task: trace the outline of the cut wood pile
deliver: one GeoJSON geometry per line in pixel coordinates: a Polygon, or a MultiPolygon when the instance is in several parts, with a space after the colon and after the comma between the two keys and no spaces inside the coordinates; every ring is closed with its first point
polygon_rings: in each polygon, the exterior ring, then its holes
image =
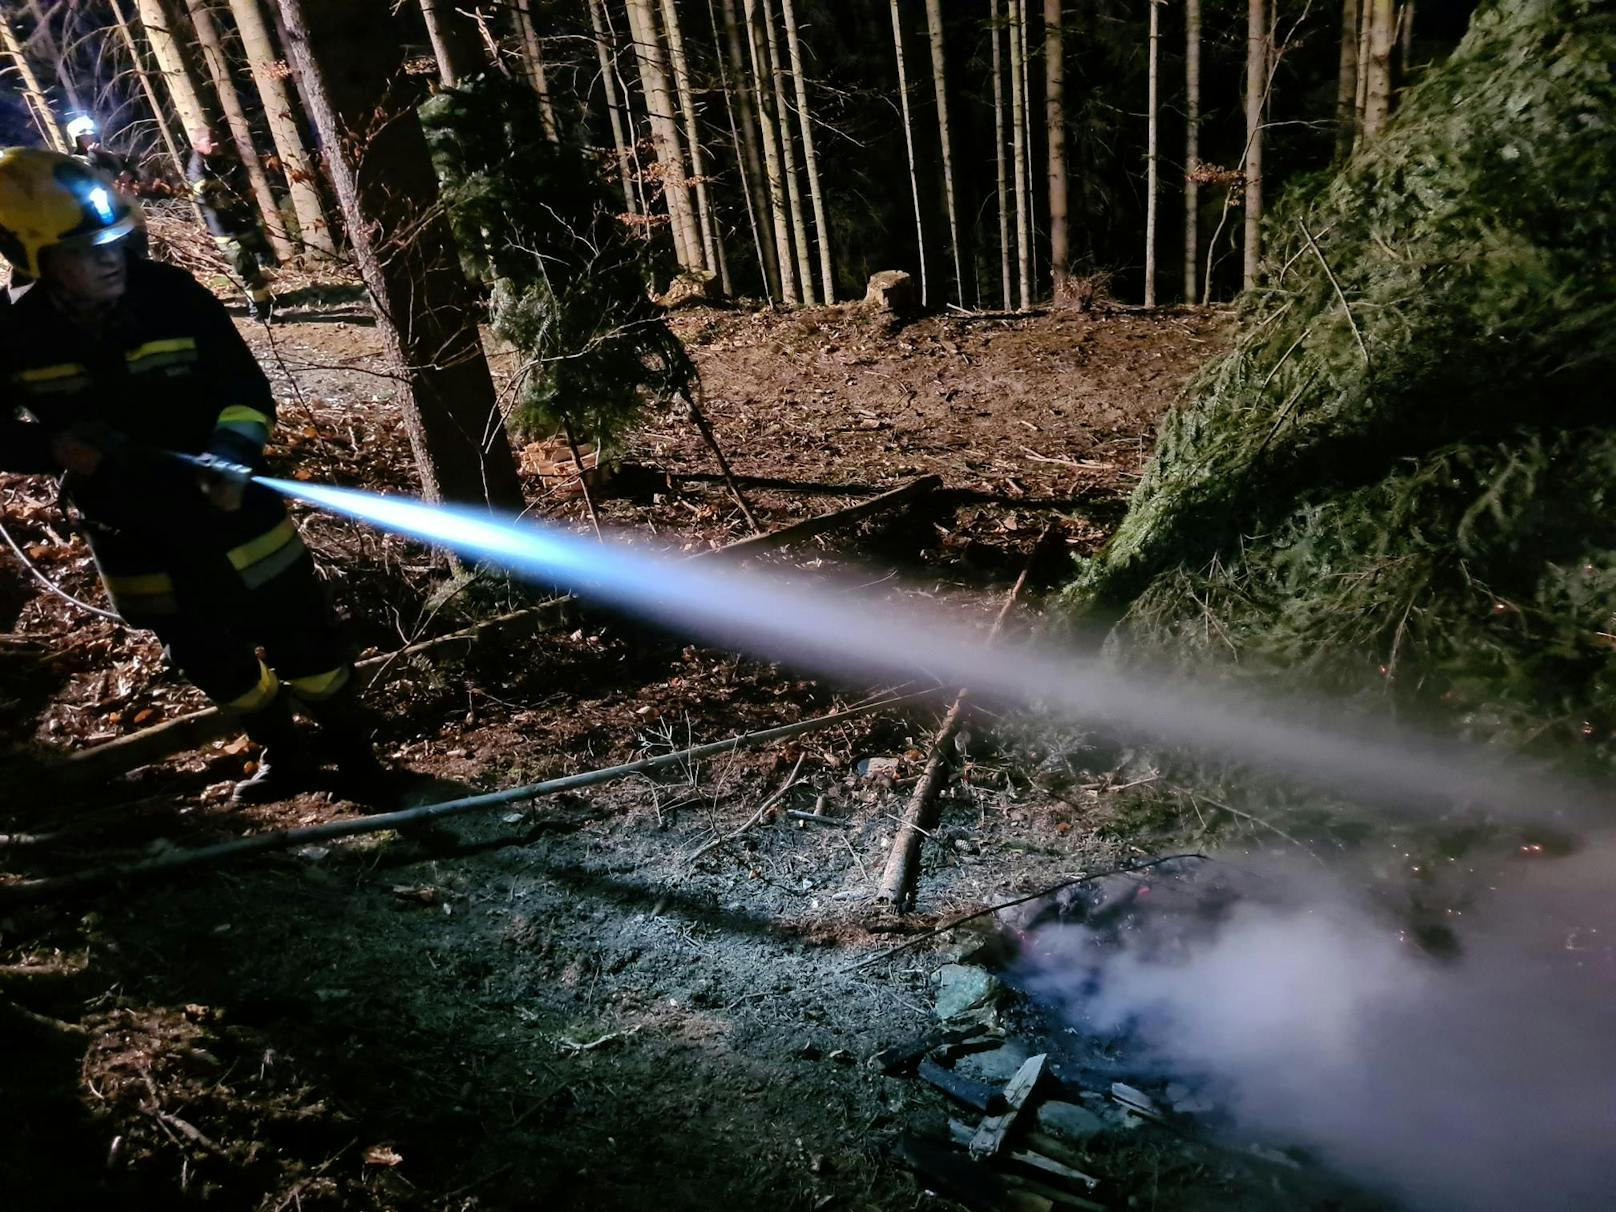
{"type": "Polygon", "coordinates": [[[1591,0],[1517,0],[1484,4],[1458,52],[1410,92],[1384,137],[1313,194],[1288,198],[1272,215],[1265,285],[1248,295],[1236,348],[1202,373],[1187,404],[1165,421],[1157,453],[1116,536],[1082,571],[1068,598],[1076,613],[1121,619],[1116,650],[1285,678],[1455,719],[1471,736],[1616,758],[1612,611],[1616,598],[1616,530],[1610,494],[1616,451],[1608,398],[1616,361],[1616,107],[1616,12],[1591,0]]]}

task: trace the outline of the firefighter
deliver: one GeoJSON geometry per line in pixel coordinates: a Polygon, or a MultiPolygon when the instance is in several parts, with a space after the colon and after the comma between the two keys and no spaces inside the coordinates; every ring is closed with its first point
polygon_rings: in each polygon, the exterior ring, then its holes
{"type": "Polygon", "coordinates": [[[212,455],[259,469],[276,410],[269,383],[220,302],[186,272],[131,256],[128,242],[144,225],[137,203],[116,192],[111,180],[72,157],[36,149],[0,150],[0,254],[39,282],[0,317],[0,471],[63,474],[63,492],[81,516],[96,564],[116,610],[129,625],[157,633],[171,661],[215,702],[235,715],[264,752],[256,774],[234,791],[238,802],[265,802],[306,790],[329,789],[369,806],[384,807],[397,797],[396,781],[374,757],[345,643],[323,597],[312,560],[279,495],[241,476],[202,473],[165,452],[212,455]],[[294,706],[320,724],[316,747],[305,742],[294,723],[294,706]]]}
{"type": "Polygon", "coordinates": [[[79,115],[68,122],[66,132],[74,147],[74,156],[113,179],[125,193],[135,193],[135,176],[127,160],[101,143],[99,130],[94,120],[84,115],[79,115]]]}
{"type": "Polygon", "coordinates": [[[264,268],[275,260],[265,238],[239,161],[217,143],[210,131],[204,130],[193,137],[193,151],[187,166],[187,178],[211,235],[241,280],[248,296],[248,316],[268,324],[274,299],[264,268]]]}

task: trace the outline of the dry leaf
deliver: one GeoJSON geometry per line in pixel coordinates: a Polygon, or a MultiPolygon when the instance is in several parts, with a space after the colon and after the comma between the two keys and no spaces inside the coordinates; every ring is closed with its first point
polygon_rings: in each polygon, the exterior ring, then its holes
{"type": "Polygon", "coordinates": [[[364,1156],[364,1165],[392,1167],[400,1165],[403,1160],[402,1156],[391,1147],[386,1145],[374,1145],[366,1149],[364,1156]]]}
{"type": "Polygon", "coordinates": [[[408,902],[425,906],[434,906],[440,902],[440,892],[436,887],[428,885],[414,886],[400,885],[391,887],[392,894],[400,899],[408,902]]]}

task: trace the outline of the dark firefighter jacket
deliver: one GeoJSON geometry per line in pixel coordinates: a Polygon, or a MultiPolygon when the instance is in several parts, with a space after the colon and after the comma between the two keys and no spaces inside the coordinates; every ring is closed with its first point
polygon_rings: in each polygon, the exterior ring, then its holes
{"type": "Polygon", "coordinates": [[[243,168],[238,160],[220,150],[210,157],[194,150],[187,165],[187,179],[194,195],[201,206],[209,232],[216,237],[234,237],[255,230],[257,223],[243,168]]]}
{"type": "Polygon", "coordinates": [[[194,470],[160,452],[213,453],[258,467],[276,409],[266,378],[218,300],[189,275],[173,267],[132,259],[126,293],[98,337],[75,327],[58,311],[45,289],[35,287],[0,315],[0,471],[56,473],[49,451],[51,434],[76,427],[108,453],[92,477],[66,476],[63,491],[82,516],[99,567],[118,611],[132,621],[201,606],[228,609],[234,595],[265,583],[298,561],[305,548],[277,493],[250,484],[242,509],[227,513],[212,506],[200,492],[194,470]]]}

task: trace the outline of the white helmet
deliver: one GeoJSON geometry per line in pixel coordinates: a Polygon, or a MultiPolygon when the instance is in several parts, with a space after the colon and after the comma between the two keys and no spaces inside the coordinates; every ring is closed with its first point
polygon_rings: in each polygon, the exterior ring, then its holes
{"type": "Polygon", "coordinates": [[[86,115],[80,115],[67,122],[66,132],[70,140],[75,140],[84,135],[93,135],[97,133],[97,125],[93,119],[86,115]]]}

